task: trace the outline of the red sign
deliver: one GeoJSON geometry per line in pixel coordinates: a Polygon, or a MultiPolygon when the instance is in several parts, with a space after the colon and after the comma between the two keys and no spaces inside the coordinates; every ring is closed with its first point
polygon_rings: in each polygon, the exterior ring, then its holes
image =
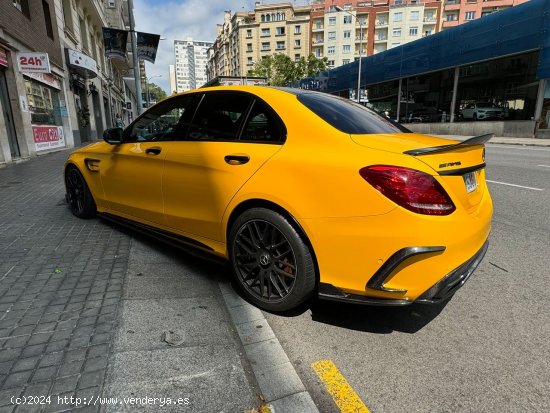
{"type": "Polygon", "coordinates": [[[51,149],[55,148],[64,147],[65,143],[63,129],[62,127],[54,126],[39,126],[33,125],[32,128],[33,133],[33,137],[37,151],[51,149]]]}
{"type": "Polygon", "coordinates": [[[0,65],[7,67],[8,67],[8,63],[6,50],[0,47],[0,65]]]}

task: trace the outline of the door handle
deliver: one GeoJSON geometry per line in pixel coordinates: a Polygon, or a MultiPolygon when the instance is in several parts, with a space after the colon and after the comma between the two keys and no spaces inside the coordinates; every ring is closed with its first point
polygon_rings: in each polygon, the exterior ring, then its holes
{"type": "Polygon", "coordinates": [[[157,147],[153,147],[145,150],[145,153],[148,154],[155,155],[159,155],[161,152],[161,148],[157,147]]]}
{"type": "Polygon", "coordinates": [[[250,161],[250,157],[247,155],[226,155],[224,158],[226,163],[230,165],[238,165],[245,164],[250,161]]]}

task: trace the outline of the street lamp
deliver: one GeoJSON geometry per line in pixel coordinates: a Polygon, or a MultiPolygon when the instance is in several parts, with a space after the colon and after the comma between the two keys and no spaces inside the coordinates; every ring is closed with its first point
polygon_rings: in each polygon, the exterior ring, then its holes
{"type": "Polygon", "coordinates": [[[150,97],[149,84],[151,79],[159,77],[162,77],[162,75],[155,75],[155,76],[148,77],[150,78],[145,77],[146,82],[146,103],[148,109],[150,106],[150,97]]]}
{"type": "Polygon", "coordinates": [[[344,9],[338,5],[334,5],[334,9],[337,11],[342,11],[350,15],[355,17],[358,23],[360,28],[359,59],[358,67],[357,90],[357,101],[360,105],[360,90],[361,76],[362,54],[363,27],[363,25],[361,21],[357,15],[357,11],[355,15],[349,11],[344,9]]]}

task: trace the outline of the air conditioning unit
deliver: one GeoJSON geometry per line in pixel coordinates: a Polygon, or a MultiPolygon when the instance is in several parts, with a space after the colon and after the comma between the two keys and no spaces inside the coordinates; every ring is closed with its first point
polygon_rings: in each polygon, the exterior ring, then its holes
{"type": "Polygon", "coordinates": [[[108,0],[107,3],[107,7],[111,8],[115,8],[116,6],[116,1],[114,0],[108,0]]]}

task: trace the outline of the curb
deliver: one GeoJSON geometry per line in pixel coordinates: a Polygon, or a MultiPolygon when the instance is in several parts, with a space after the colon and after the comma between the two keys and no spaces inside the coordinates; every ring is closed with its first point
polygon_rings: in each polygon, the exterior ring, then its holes
{"type": "Polygon", "coordinates": [[[279,412],[315,413],[319,412],[312,399],[295,370],[293,366],[261,311],[239,296],[228,283],[217,282],[228,310],[235,325],[240,338],[264,399],[272,413],[279,412]]]}

